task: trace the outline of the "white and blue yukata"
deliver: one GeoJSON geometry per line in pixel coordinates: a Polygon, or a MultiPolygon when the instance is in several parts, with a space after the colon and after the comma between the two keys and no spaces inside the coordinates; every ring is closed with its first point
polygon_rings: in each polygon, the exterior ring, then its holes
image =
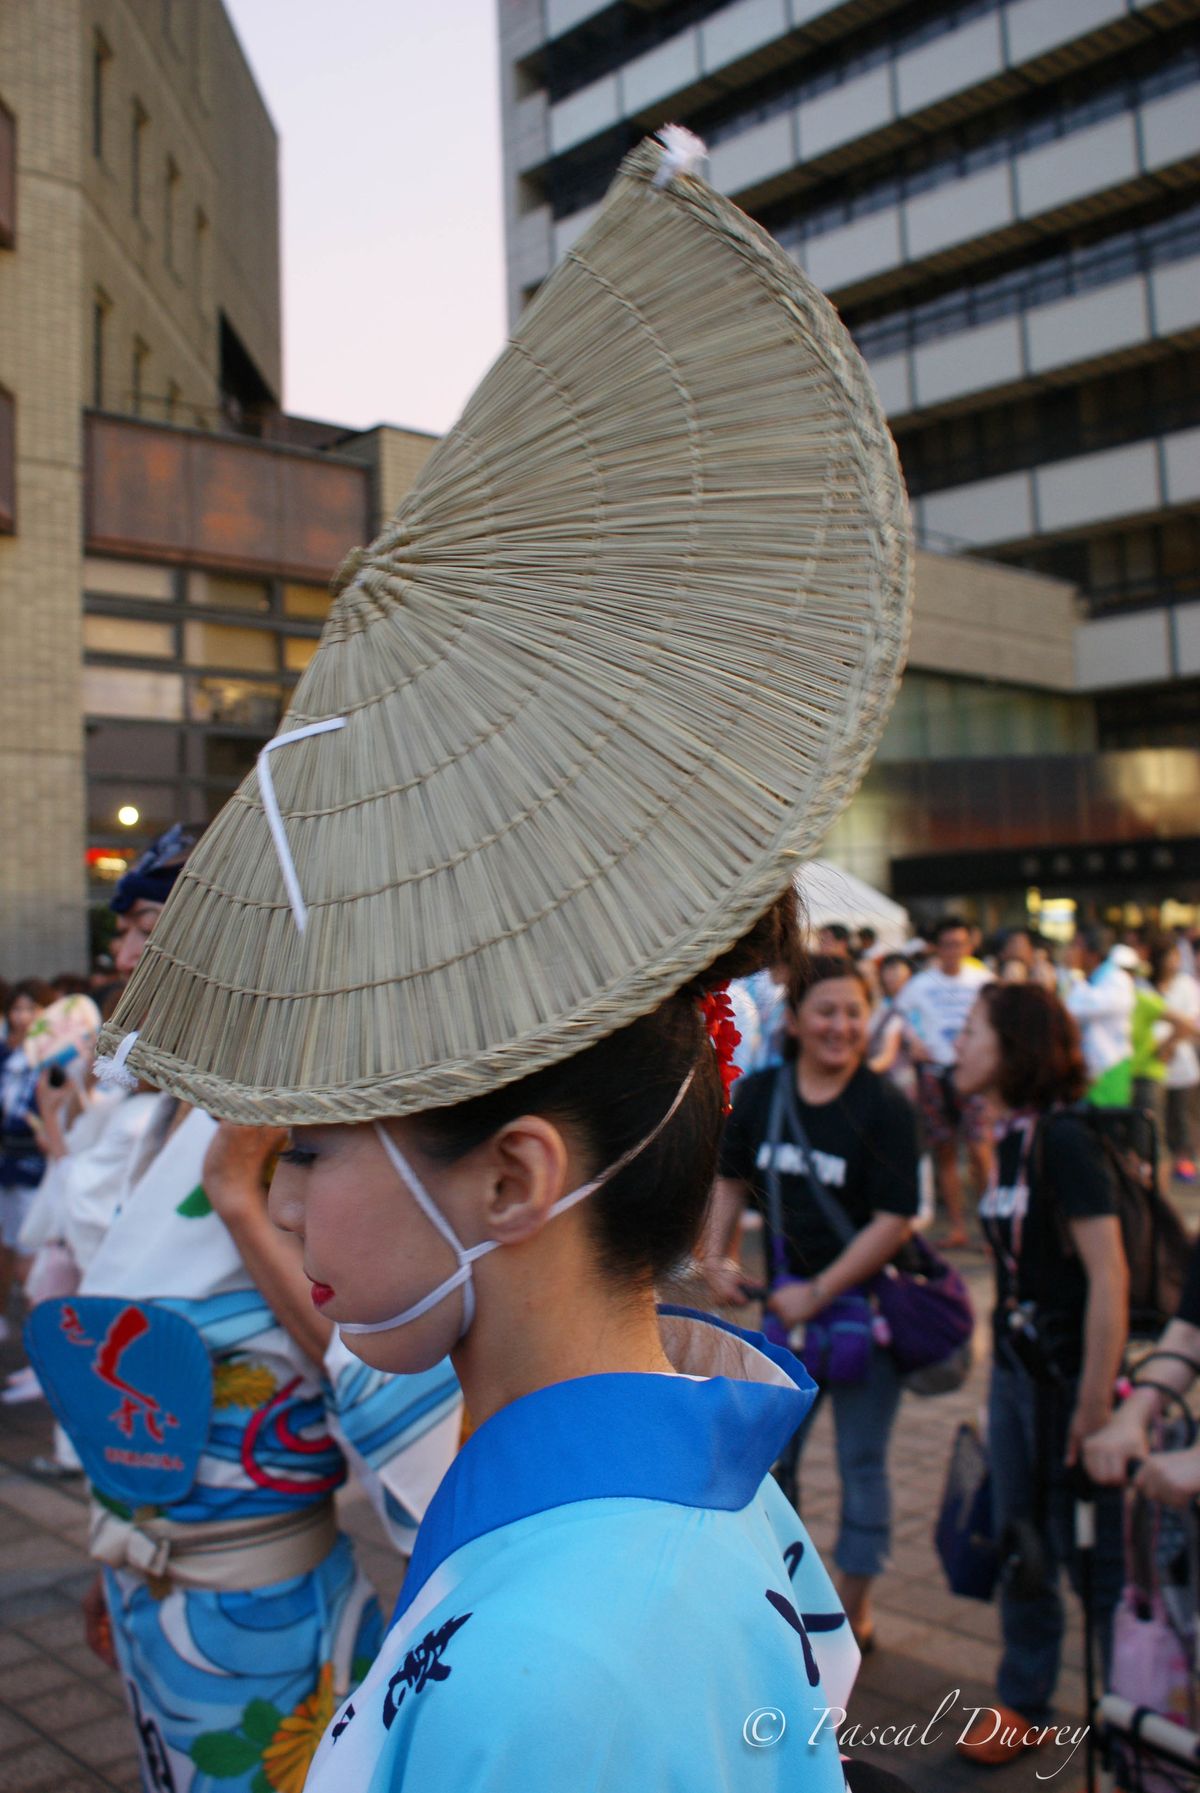
{"type": "Polygon", "coordinates": [[[191,1485],[170,1502],[134,1505],[102,1494],[92,1466],[113,1454],[113,1443],[86,1446],[47,1374],[48,1392],[94,1480],[93,1551],[102,1561],[115,1647],[138,1734],[144,1786],[159,1793],[300,1793],[310,1757],[338,1699],[355,1685],[378,1650],[384,1628],[374,1592],[358,1570],[349,1540],[337,1531],[331,1498],[353,1463],[400,1550],[411,1550],[420,1516],[457,1449],[462,1397],[448,1362],[419,1377],[390,1377],[368,1369],[333,1337],[323,1377],[276,1320],[202,1189],[201,1168],[216,1122],[194,1109],[168,1134],[175,1103],[165,1097],[135,1156],[125,1197],[74,1298],[37,1307],[30,1323],[31,1355],[48,1342],[79,1369],[92,1422],[118,1422],[125,1442],[115,1455],[174,1470],[194,1402],[156,1392],[150,1342],[166,1357],[182,1342],[211,1370],[211,1404],[206,1408],[196,1376],[194,1410],[204,1416],[191,1485]],[[258,1521],[285,1533],[264,1548],[309,1554],[303,1570],[265,1580],[247,1565],[247,1535],[258,1521]],[[189,1564],[204,1563],[207,1525],[217,1554],[233,1534],[228,1586],[218,1565],[204,1586],[189,1585],[189,1564]],[[172,1545],[157,1555],[164,1526],[188,1528],[173,1574],[172,1545]],[[163,1312],[186,1320],[195,1336],[151,1333],[163,1312]]]}
{"type": "Polygon", "coordinates": [[[425,1514],[391,1630],[373,1669],[338,1712],[311,1767],[305,1793],[468,1793],[511,1788],[527,1793],[843,1793],[835,1731],[859,1662],[858,1649],[828,1576],[802,1526],[769,1474],[770,1467],[813,1403],[816,1388],[792,1355],[706,1315],[661,1309],[665,1349],[678,1374],[600,1374],[544,1387],[492,1415],[466,1442],[425,1514]]]}

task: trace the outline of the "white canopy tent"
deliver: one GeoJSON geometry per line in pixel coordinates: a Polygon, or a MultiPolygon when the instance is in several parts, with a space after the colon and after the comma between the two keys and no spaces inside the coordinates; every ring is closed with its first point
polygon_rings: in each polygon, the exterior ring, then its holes
{"type": "Polygon", "coordinates": [[[902,906],[855,875],[827,861],[817,859],[809,862],[797,873],[795,883],[803,901],[809,926],[813,933],[824,924],[841,923],[853,929],[869,926],[875,929],[880,945],[890,950],[902,950],[912,933],[909,914],[902,906]]]}

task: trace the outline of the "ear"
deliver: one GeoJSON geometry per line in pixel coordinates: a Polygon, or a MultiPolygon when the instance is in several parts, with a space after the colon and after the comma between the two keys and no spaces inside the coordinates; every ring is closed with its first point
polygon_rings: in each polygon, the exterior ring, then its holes
{"type": "Polygon", "coordinates": [[[491,1163],[485,1205],[487,1235],[506,1245],[533,1238],[544,1226],[553,1205],[571,1186],[572,1156],[560,1128],[543,1116],[531,1115],[517,1118],[500,1129],[490,1142],[491,1163]]]}

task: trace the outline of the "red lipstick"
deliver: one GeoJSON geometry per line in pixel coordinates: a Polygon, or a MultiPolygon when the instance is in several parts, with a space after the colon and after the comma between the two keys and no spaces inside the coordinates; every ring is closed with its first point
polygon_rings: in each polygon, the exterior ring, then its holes
{"type": "Polygon", "coordinates": [[[311,1286],[311,1297],[315,1306],[322,1307],[328,1303],[333,1297],[335,1292],[331,1286],[315,1282],[311,1286]]]}

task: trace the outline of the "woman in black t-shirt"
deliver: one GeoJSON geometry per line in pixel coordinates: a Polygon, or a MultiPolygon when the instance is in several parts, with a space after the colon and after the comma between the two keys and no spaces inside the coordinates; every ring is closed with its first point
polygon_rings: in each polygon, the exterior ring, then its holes
{"type": "MultiPolygon", "coordinates": [[[[1081,1097],[1086,1077],[1077,1026],[1055,994],[1031,984],[994,984],[982,990],[960,1037],[955,1081],[959,1094],[988,1096],[1000,1114],[992,1178],[980,1204],[980,1218],[995,1264],[994,1356],[989,1395],[989,1441],[995,1530],[1018,1549],[1000,1589],[1003,1652],[996,1681],[1001,1724],[989,1709],[958,1745],[963,1755],[995,1766],[1027,1748],[1022,1739],[1047,1722],[1058,1674],[1064,1617],[1058,1586],[1060,1564],[1077,1574],[1069,1468],[1079,1461],[1083,1444],[1109,1417],[1127,1332],[1128,1282],[1114,1187],[1103,1146],[1082,1114],[1065,1107],[1081,1097]]],[[[1107,1665],[1113,1613],[1122,1587],[1121,1497],[1106,1493],[1097,1504],[1097,1544],[1093,1555],[1092,1610],[1107,1665]]]]}
{"type": "MultiPolygon", "coordinates": [[[[788,1031],[796,1047],[794,1061],[750,1076],[736,1086],[706,1236],[705,1273],[720,1300],[741,1304],[740,1267],[724,1255],[747,1201],[768,1214],[770,1172],[778,1178],[780,1245],[788,1277],[772,1289],[766,1307],[788,1333],[817,1319],[838,1298],[858,1289],[890,1261],[909,1236],[918,1205],[915,1113],[894,1085],[864,1068],[871,999],[859,970],[840,955],[811,959],[789,994],[788,1031]]],[[[886,1453],[901,1391],[891,1353],[866,1339],[860,1352],[862,1375],[855,1381],[831,1385],[842,1491],[841,1524],[835,1552],[839,1593],[861,1646],[871,1643],[870,1584],[886,1563],[891,1535],[886,1453]]]]}

